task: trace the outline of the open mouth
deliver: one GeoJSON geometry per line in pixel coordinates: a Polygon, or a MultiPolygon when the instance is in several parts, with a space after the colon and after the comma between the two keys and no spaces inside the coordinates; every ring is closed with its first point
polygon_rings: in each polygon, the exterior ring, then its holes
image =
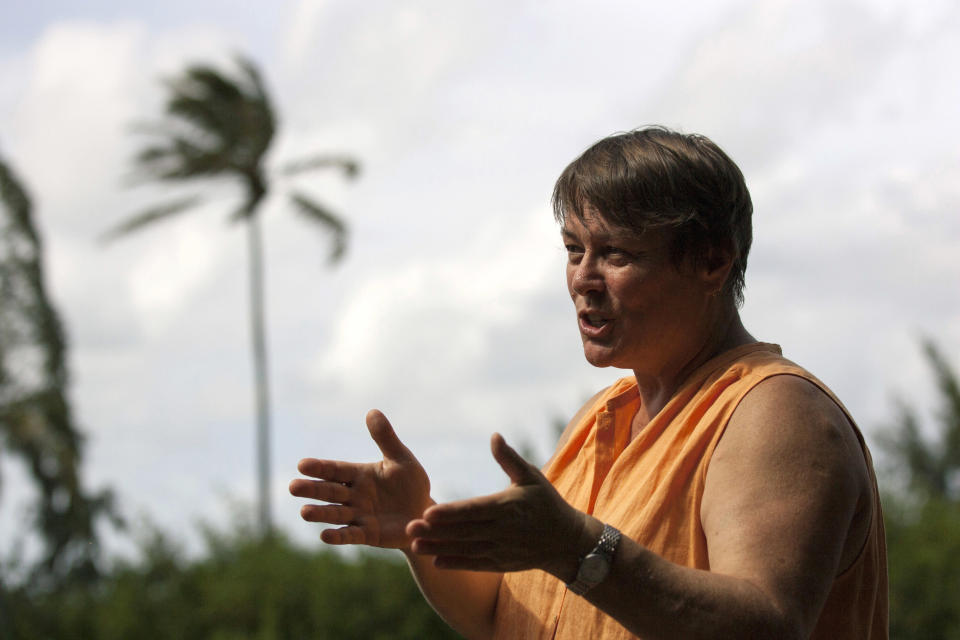
{"type": "Polygon", "coordinates": [[[585,324],[592,327],[597,328],[602,328],[609,321],[598,314],[583,314],[582,318],[585,324]]]}
{"type": "Polygon", "coordinates": [[[592,338],[600,338],[604,336],[609,332],[611,324],[611,319],[597,313],[589,312],[584,312],[579,314],[580,330],[585,337],[592,338]]]}

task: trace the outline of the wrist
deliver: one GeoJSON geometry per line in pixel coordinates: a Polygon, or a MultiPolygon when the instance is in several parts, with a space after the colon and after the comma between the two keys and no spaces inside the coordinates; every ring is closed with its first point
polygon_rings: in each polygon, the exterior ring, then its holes
{"type": "Polygon", "coordinates": [[[424,519],[426,512],[429,508],[438,504],[432,497],[428,495],[423,505],[418,512],[412,512],[403,529],[405,540],[405,544],[398,547],[408,558],[419,555],[412,550],[412,544],[416,536],[412,535],[410,527],[413,522],[424,519]]]}
{"type": "Polygon", "coordinates": [[[566,582],[568,589],[575,594],[582,596],[605,580],[611,569],[616,551],[622,536],[618,530],[608,524],[604,524],[602,532],[594,547],[580,560],[578,571],[574,580],[566,582]]]}
{"type": "Polygon", "coordinates": [[[576,578],[582,558],[590,552],[596,544],[603,531],[603,523],[590,515],[577,511],[578,525],[564,546],[553,568],[547,570],[554,576],[565,583],[570,583],[576,578]]]}

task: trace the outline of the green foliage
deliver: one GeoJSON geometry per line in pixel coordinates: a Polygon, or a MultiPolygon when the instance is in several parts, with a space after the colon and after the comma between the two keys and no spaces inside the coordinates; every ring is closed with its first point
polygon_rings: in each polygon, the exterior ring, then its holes
{"type": "Polygon", "coordinates": [[[934,344],[925,340],[923,347],[934,374],[936,386],[940,392],[940,405],[936,411],[936,433],[925,435],[921,427],[923,422],[915,409],[902,401],[898,401],[898,421],[895,427],[887,429],[881,436],[881,445],[893,462],[892,474],[899,478],[910,500],[915,501],[934,499],[960,504],[960,386],[956,374],[934,344]]]}
{"type": "Polygon", "coordinates": [[[9,166],[0,159],[0,451],[20,457],[25,462],[38,491],[30,512],[31,528],[40,533],[44,546],[40,564],[35,567],[23,566],[16,557],[7,560],[0,575],[1,580],[11,573],[28,572],[31,579],[50,580],[73,573],[95,574],[98,548],[94,525],[99,516],[113,514],[109,493],[91,494],[82,486],[78,472],[82,456],[82,437],[73,419],[67,399],[66,338],[57,313],[46,292],[43,264],[43,244],[34,224],[31,199],[9,166]]]}
{"type": "Polygon", "coordinates": [[[400,555],[368,552],[352,559],[326,549],[313,551],[300,548],[279,533],[263,540],[252,526],[239,526],[232,534],[206,529],[207,549],[201,558],[190,560],[165,536],[155,531],[143,546],[144,559],[136,564],[120,564],[93,585],[66,584],[52,591],[11,590],[6,593],[6,609],[13,614],[7,637],[11,640],[32,638],[110,640],[137,638],[189,640],[273,640],[319,638],[410,639],[459,637],[426,604],[400,555]]]}
{"type": "Polygon", "coordinates": [[[902,505],[888,500],[886,515],[890,590],[891,639],[960,640],[960,519],[960,508],[957,504],[938,499],[930,499],[918,509],[905,509],[902,505]]]}
{"type": "Polygon", "coordinates": [[[897,639],[960,640],[960,492],[960,388],[956,374],[933,343],[926,341],[924,349],[940,392],[940,405],[935,414],[934,429],[924,429],[922,419],[916,410],[902,402],[898,403],[898,423],[885,429],[879,442],[887,458],[887,471],[895,489],[884,497],[890,585],[891,637],[897,639]]]}

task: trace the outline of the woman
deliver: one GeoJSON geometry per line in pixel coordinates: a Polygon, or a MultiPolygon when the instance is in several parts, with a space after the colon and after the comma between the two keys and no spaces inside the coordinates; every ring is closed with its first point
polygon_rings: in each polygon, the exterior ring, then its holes
{"type": "Polygon", "coordinates": [[[491,451],[512,482],[505,492],[436,505],[425,472],[379,411],[367,414],[368,429],[384,455],[382,462],[365,464],[303,459],[298,470],[314,479],[293,480],[291,494],[328,503],[304,505],[303,519],[344,526],[321,533],[329,544],[362,544],[403,550],[423,594],[450,625],[469,638],[887,638],[885,554],[880,506],[870,455],[856,426],[834,395],[814,376],[782,357],[777,346],[757,342],[742,325],[738,312],[751,238],[752,204],[740,170],[708,138],[651,127],[600,140],[566,168],[556,185],[552,201],[568,254],[566,275],[588,363],[634,372],[597,394],[572,418],[543,473],[525,461],[495,433],[491,451]]]}

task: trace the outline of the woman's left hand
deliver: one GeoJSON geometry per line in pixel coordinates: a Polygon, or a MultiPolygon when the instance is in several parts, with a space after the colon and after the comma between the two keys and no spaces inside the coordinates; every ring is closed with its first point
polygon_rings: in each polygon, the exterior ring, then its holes
{"type": "Polygon", "coordinates": [[[435,565],[440,568],[506,572],[540,568],[568,582],[575,576],[583,544],[587,515],[576,510],[563,499],[540,471],[521,457],[498,433],[491,438],[492,454],[513,483],[508,489],[491,495],[431,506],[424,513],[422,518],[409,522],[406,533],[413,539],[412,548],[413,553],[436,556],[435,565]]]}

